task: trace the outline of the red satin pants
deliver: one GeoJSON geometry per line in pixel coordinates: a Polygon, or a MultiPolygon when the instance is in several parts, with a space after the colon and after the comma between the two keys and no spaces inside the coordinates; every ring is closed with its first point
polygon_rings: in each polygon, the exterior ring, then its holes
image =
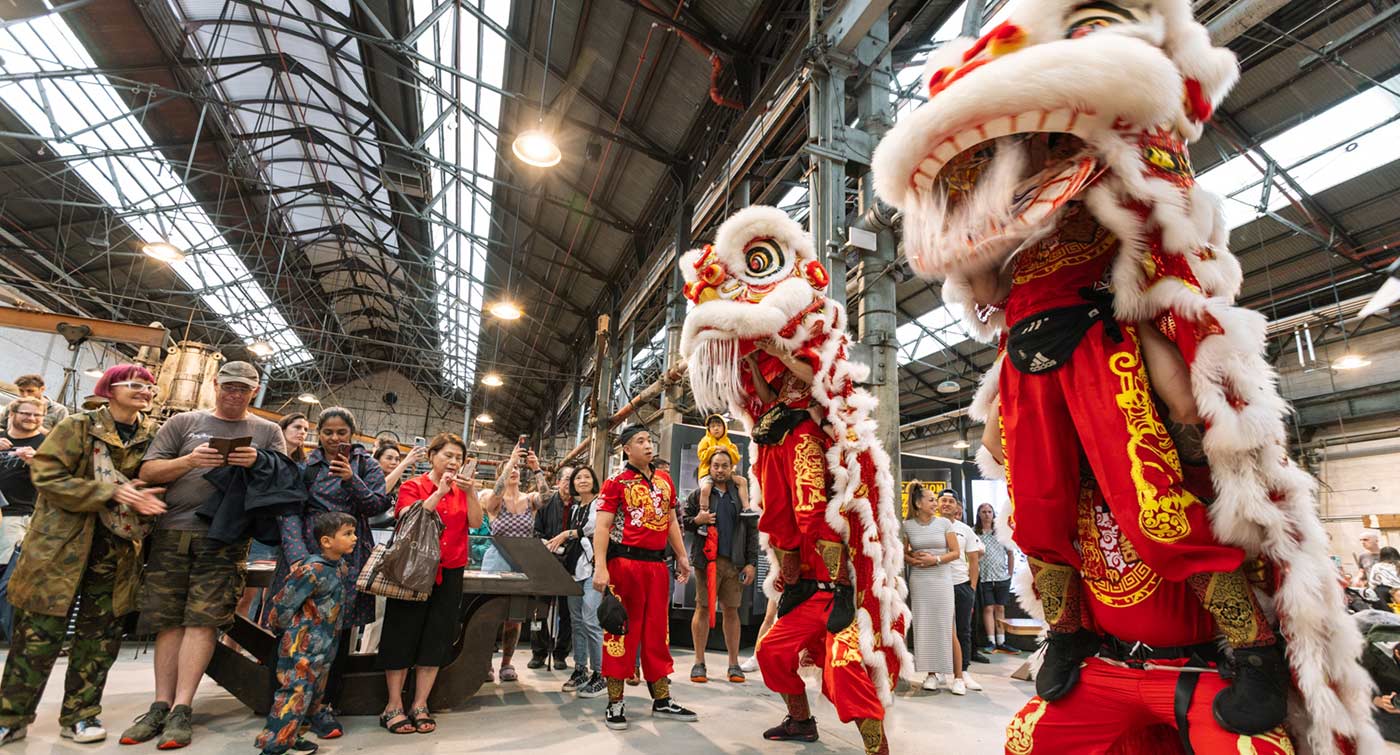
{"type": "MultiPolygon", "coordinates": [[[[1083,665],[1079,681],[1067,696],[1050,704],[1035,696],[1018,712],[1007,727],[1006,755],[1093,755],[1110,752],[1137,755],[1168,755],[1182,752],[1175,714],[1175,697],[1180,671],[1122,668],[1093,657],[1083,665]]],[[[1228,684],[1216,672],[1201,673],[1186,713],[1187,737],[1196,755],[1251,753],[1259,755],[1292,755],[1294,750],[1287,734],[1280,728],[1261,735],[1250,736],[1228,733],[1215,722],[1210,706],[1216,694],[1228,684]]],[[[1181,662],[1161,661],[1161,665],[1176,665],[1181,662]]]]}
{"type": "Polygon", "coordinates": [[[841,721],[848,722],[857,719],[884,719],[884,709],[873,683],[862,662],[855,626],[836,635],[827,632],[826,625],[833,597],[830,592],[817,592],[794,610],[778,619],[759,643],[756,654],[766,686],[774,692],[785,695],[805,694],[805,683],[798,673],[800,652],[806,649],[812,661],[820,665],[823,673],[822,692],[832,702],[841,721]]]}
{"type": "Polygon", "coordinates": [[[608,560],[610,585],[627,612],[627,634],[620,636],[604,632],[604,650],[601,673],[605,677],[626,679],[632,675],[639,648],[643,679],[650,683],[669,676],[674,669],[669,647],[669,598],[670,576],[665,563],[619,558],[608,560]]]}
{"type": "Polygon", "coordinates": [[[1045,561],[1081,567],[1075,547],[1081,459],[1087,460],[1122,532],[1151,570],[1168,580],[1181,581],[1196,573],[1233,571],[1243,562],[1243,551],[1218,543],[1210,530],[1205,504],[1183,486],[1181,465],[1172,441],[1153,403],[1134,325],[1120,324],[1124,340],[1114,343],[1097,322],[1061,367],[1042,374],[1024,374],[1007,361],[1000,375],[1001,417],[1009,486],[1014,506],[1015,541],[1025,554],[1045,561]]]}

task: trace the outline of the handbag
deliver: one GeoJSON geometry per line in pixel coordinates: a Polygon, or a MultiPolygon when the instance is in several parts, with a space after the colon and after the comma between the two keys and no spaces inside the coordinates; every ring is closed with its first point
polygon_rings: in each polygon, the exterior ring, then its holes
{"type": "Polygon", "coordinates": [[[414,591],[393,582],[386,577],[381,570],[382,560],[389,547],[388,543],[376,545],[360,571],[356,581],[356,589],[361,592],[392,599],[419,602],[428,601],[430,593],[414,591]]]}
{"type": "Polygon", "coordinates": [[[622,603],[610,586],[606,593],[604,593],[597,609],[597,616],[600,626],[606,633],[617,636],[625,635],[627,631],[627,622],[628,618],[626,610],[622,603]]]}
{"type": "MultiPolygon", "coordinates": [[[[109,500],[107,505],[98,511],[99,521],[116,536],[132,542],[141,542],[154,527],[155,517],[149,517],[139,514],[128,505],[109,500]]],[[[128,484],[130,480],[116,468],[106,443],[98,440],[93,443],[93,471],[94,479],[120,486],[128,484]]]]}
{"type": "Polygon", "coordinates": [[[441,560],[441,538],[444,527],[441,517],[435,512],[426,509],[419,500],[407,508],[400,514],[392,537],[382,558],[381,571],[389,580],[410,590],[421,592],[431,592],[438,578],[441,560]]]}
{"type": "Polygon", "coordinates": [[[566,528],[579,530],[580,537],[567,540],[564,547],[563,560],[566,571],[572,576],[576,573],[577,565],[580,559],[584,554],[584,548],[583,544],[585,537],[582,533],[588,517],[590,506],[584,505],[576,505],[572,512],[571,521],[566,524],[566,528]]]}

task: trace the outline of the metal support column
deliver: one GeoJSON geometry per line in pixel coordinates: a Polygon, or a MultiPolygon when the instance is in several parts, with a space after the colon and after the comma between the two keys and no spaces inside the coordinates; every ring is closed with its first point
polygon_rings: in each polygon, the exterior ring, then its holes
{"type": "MultiPolygon", "coordinates": [[[[858,196],[860,224],[876,232],[875,250],[865,250],[857,271],[860,295],[857,317],[857,331],[861,343],[870,348],[871,360],[870,388],[880,402],[875,413],[880,441],[891,459],[891,472],[897,482],[900,478],[899,405],[897,342],[896,281],[889,271],[896,258],[896,240],[887,216],[880,212],[873,185],[873,174],[867,169],[860,179],[858,196]]],[[[870,135],[872,143],[876,142],[893,126],[893,115],[890,103],[890,88],[894,77],[890,58],[886,55],[874,63],[874,67],[855,92],[859,128],[870,135]]],[[[888,17],[884,16],[872,26],[864,43],[883,50],[888,38],[888,17]]]]}
{"type": "Polygon", "coordinates": [[[608,419],[612,412],[610,387],[613,383],[615,371],[615,353],[609,315],[601,315],[598,319],[598,326],[596,338],[596,361],[595,380],[592,399],[590,403],[590,435],[589,464],[602,478],[609,475],[607,462],[610,450],[608,419]]]}
{"type": "MultiPolygon", "coordinates": [[[[679,348],[686,308],[683,292],[684,279],[678,266],[670,272],[671,283],[667,293],[665,355],[663,375],[684,360],[679,348]]],[[[654,431],[653,438],[660,437],[656,455],[669,458],[672,428],[684,419],[680,404],[684,389],[680,382],[664,392],[661,401],[662,416],[659,436],[654,431]]],[[[679,253],[683,253],[690,248],[692,215],[693,209],[685,200],[691,182],[689,173],[676,168],[676,178],[681,190],[679,194],[680,200],[675,219],[675,246],[679,253]]]]}
{"type": "MultiPolygon", "coordinates": [[[[816,254],[830,272],[831,281],[827,295],[844,305],[846,298],[846,264],[839,247],[845,237],[845,204],[844,197],[846,158],[839,140],[845,129],[845,81],[850,71],[840,56],[828,47],[828,37],[817,37],[808,66],[811,78],[809,93],[809,140],[806,148],[810,155],[809,188],[809,224],[816,254]]],[[[814,5],[820,5],[820,0],[812,0],[814,5]]]]}
{"type": "Polygon", "coordinates": [[[962,23],[961,36],[975,38],[979,36],[985,7],[985,0],[967,0],[962,23]]]}

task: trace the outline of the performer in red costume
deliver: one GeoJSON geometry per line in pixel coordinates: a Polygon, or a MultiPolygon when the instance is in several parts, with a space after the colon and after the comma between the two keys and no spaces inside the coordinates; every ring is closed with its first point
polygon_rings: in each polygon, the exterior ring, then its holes
{"type": "Polygon", "coordinates": [[[1227,732],[1213,716],[1211,702],[1228,684],[1217,671],[1224,658],[1216,642],[1217,624],[1186,582],[1163,578],[1140,557],[1090,475],[1078,484],[1076,552],[1078,575],[1085,590],[1083,622],[1089,630],[1109,639],[1094,656],[1084,662],[1076,692],[1051,704],[1038,695],[1026,704],[1007,727],[1006,755],[1058,755],[1062,753],[1255,753],[1259,755],[1293,755],[1290,735],[1281,727],[1253,736],[1227,732]],[[1135,637],[1135,642],[1119,641],[1116,637],[1135,637]]]}
{"type": "Polygon", "coordinates": [[[875,399],[859,385],[868,369],[849,360],[844,307],[822,295],[829,281],[803,228],[776,208],[757,206],[744,209],[720,225],[714,245],[685,254],[680,265],[687,281],[686,294],[697,305],[688,313],[681,343],[698,407],[709,410],[727,409],[746,424],[757,447],[750,490],[764,505],[758,525],[773,567],[766,587],[771,600],[778,600],[777,620],[756,650],[766,685],[783,696],[789,710],[782,723],[764,732],[766,739],[812,741],[819,737],[798,669],[803,652],[823,669],[822,689],[843,721],[856,723],[867,753],[889,752],[882,720],[898,675],[911,661],[902,638],[908,615],[890,459],[876,438],[875,399]]]}
{"type": "Polygon", "coordinates": [[[864,738],[869,731],[875,752],[888,753],[888,744],[880,732],[885,709],[862,663],[853,614],[851,583],[845,572],[846,554],[842,539],[827,522],[827,480],[825,454],[831,440],[818,424],[822,413],[811,401],[812,368],[798,359],[764,354],[767,373],[753,352],[744,358],[758,404],[753,439],[757,449],[754,473],[764,494],[765,507],[758,523],[778,559],[778,586],[781,592],[776,622],[755,651],[768,688],[782,695],[789,712],[782,723],[764,732],[765,740],[817,741],[818,734],[798,669],[803,651],[824,670],[822,688],[843,723],[856,722],[864,738]]]}
{"type": "Polygon", "coordinates": [[[594,540],[594,589],[614,592],[627,612],[627,631],[622,636],[605,633],[602,675],[607,681],[609,698],[605,718],[608,729],[627,729],[624,701],[625,680],[633,673],[633,659],[638,658],[652,698],[652,717],[694,722],[699,717],[671,699],[669,680],[673,667],[669,646],[669,572],[663,560],[668,541],[676,555],[677,581],[686,582],[691,569],[681,535],[674,484],[666,472],[653,469],[654,448],[648,430],[636,424],[622,430],[619,437],[626,463],[624,469],[603,484],[594,540]]]}
{"type": "Polygon", "coordinates": [[[1126,536],[1146,564],[1168,581],[1188,583],[1215,620],[1242,663],[1234,685],[1219,694],[1215,713],[1231,731],[1255,735],[1281,724],[1286,713],[1287,670],[1278,642],[1241,570],[1243,550],[1219,544],[1211,533],[1204,503],[1183,487],[1179,455],[1150,393],[1138,324],[1117,322],[1105,278],[1120,244],[1078,201],[1068,204],[1053,232],[1016,254],[1006,274],[971,275],[972,296],[981,306],[1001,308],[1010,324],[1000,382],[1002,440],[1009,479],[1015,480],[1016,542],[1029,559],[1033,579],[1051,629],[1045,659],[1036,679],[1038,695],[1049,702],[1066,696],[1075,684],[1082,661],[1097,651],[1101,637],[1084,627],[1082,590],[1074,576],[1080,562],[1073,541],[1082,460],[1092,471],[1126,536]]]}
{"type": "MultiPolygon", "coordinates": [[[[1220,659],[1200,658],[1220,670],[1215,676],[1166,671],[1197,685],[1189,689],[1152,677],[1180,695],[1175,723],[1189,749],[1191,716],[1206,708],[1225,731],[1269,738],[1282,721],[1311,753],[1368,752],[1380,744],[1367,710],[1368,682],[1357,661],[1362,640],[1344,612],[1314,501],[1315,482],[1288,459],[1283,403],[1263,351],[1265,320],[1233,304],[1243,278],[1217,198],[1195,183],[1188,150],[1238,76],[1238,62],[1192,18],[1189,0],[1021,0],[1008,20],[977,39],[952,40],[929,57],[924,80],[930,99],[888,131],[871,160],[878,195],[902,212],[904,249],[916,274],[942,280],[941,294],[973,336],[1000,347],[968,413],[994,430],[988,453],[1004,451],[1015,539],[1030,558],[1030,582],[1020,594],[1026,610],[1043,615],[1050,629],[1043,666],[1036,673],[1038,718],[1122,733],[1164,714],[1163,700],[1130,693],[1114,679],[1153,669],[1106,673],[1096,657],[1122,663],[1121,648],[1154,647],[1149,660],[1161,666],[1192,661],[1194,643],[1154,646],[1147,636],[1175,627],[1184,643],[1205,612],[1226,652],[1220,659]],[[1104,603],[1086,580],[1084,543],[1076,547],[1079,478],[1091,471],[1125,544],[1174,598],[1150,603],[1149,619],[1100,626],[1093,615],[1104,603]],[[1202,485],[1187,483],[1183,455],[1201,463],[1202,485]]],[[[1042,743],[1037,732],[1036,751],[1078,751],[1079,747],[1042,743]]]]}

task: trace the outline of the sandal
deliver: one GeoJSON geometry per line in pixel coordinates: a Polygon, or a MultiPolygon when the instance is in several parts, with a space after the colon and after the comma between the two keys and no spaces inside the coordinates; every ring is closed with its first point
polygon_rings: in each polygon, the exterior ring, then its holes
{"type": "Polygon", "coordinates": [[[424,734],[433,733],[436,729],[436,721],[428,715],[429,711],[427,707],[416,707],[411,710],[409,714],[418,733],[424,734]]]}
{"type": "Polygon", "coordinates": [[[380,725],[391,733],[396,734],[411,734],[417,732],[417,726],[404,712],[401,708],[397,708],[382,713],[379,718],[380,725]],[[396,719],[401,719],[396,723],[392,723],[396,719]]]}
{"type": "Polygon", "coordinates": [[[513,666],[507,665],[503,665],[500,669],[498,677],[500,682],[513,682],[518,680],[518,675],[513,666]]]}

